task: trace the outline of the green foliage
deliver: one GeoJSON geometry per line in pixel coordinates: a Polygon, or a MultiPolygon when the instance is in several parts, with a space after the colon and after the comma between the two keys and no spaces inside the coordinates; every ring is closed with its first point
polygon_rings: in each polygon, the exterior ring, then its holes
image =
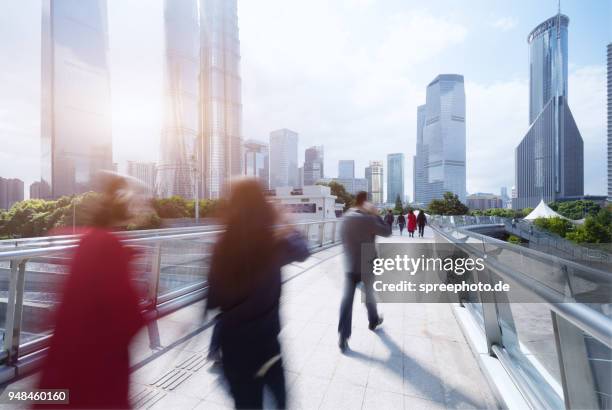
{"type": "Polygon", "coordinates": [[[399,194],[397,194],[395,201],[395,206],[393,210],[394,214],[398,214],[402,212],[403,210],[403,204],[399,194]]]}
{"type": "Polygon", "coordinates": [[[509,235],[507,242],[515,244],[519,244],[522,243],[521,239],[517,236],[513,235],[509,235]]]}
{"type": "MultiPolygon", "coordinates": [[[[190,216],[188,205],[188,201],[184,198],[179,196],[173,196],[169,198],[157,198],[152,200],[152,205],[157,214],[161,218],[184,218],[190,216]]],[[[193,203],[192,208],[193,210],[193,203]]]]}
{"type": "Polygon", "coordinates": [[[589,200],[577,200],[575,201],[553,202],[549,204],[550,208],[569,219],[578,220],[589,216],[596,216],[601,208],[596,202],[589,200]]]}
{"type": "Polygon", "coordinates": [[[467,206],[462,203],[456,195],[451,192],[445,192],[443,198],[444,199],[437,199],[431,201],[428,208],[430,213],[436,215],[464,215],[468,214],[469,210],[467,206]]]}
{"type": "Polygon", "coordinates": [[[597,214],[587,216],[583,224],[576,227],[574,231],[567,233],[566,238],[578,243],[610,243],[612,240],[612,213],[607,209],[600,209],[597,214]]]}
{"type": "Polygon", "coordinates": [[[336,181],[332,181],[328,183],[317,183],[317,185],[327,186],[330,187],[331,195],[337,196],[336,203],[344,203],[344,211],[348,210],[354,203],[354,196],[346,191],[346,188],[340,183],[336,181]]]}
{"type": "Polygon", "coordinates": [[[533,221],[534,225],[541,229],[554,233],[562,237],[565,237],[567,233],[573,229],[573,224],[569,221],[563,218],[559,217],[553,217],[549,218],[538,218],[533,221]]]}

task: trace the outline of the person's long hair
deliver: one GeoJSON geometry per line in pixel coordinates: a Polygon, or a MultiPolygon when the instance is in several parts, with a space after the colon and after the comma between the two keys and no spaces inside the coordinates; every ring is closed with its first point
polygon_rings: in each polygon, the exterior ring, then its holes
{"type": "Polygon", "coordinates": [[[277,237],[274,233],[274,227],[278,220],[278,215],[272,204],[267,201],[261,184],[256,179],[246,178],[232,182],[230,197],[222,218],[226,228],[225,232],[221,235],[214,249],[209,280],[214,290],[217,301],[222,308],[230,308],[246,297],[249,291],[253,289],[270,270],[269,268],[275,255],[277,237]]]}

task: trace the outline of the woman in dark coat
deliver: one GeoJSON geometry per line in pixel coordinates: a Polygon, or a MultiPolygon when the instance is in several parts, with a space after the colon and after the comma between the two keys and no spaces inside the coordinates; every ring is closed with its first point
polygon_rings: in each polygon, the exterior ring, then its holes
{"type": "Polygon", "coordinates": [[[410,237],[414,237],[414,232],[416,229],[417,222],[413,210],[409,210],[408,217],[408,229],[409,235],[410,237]]]}
{"type": "Polygon", "coordinates": [[[309,255],[307,243],[297,231],[274,228],[280,220],[273,206],[266,200],[262,186],[255,179],[244,179],[233,183],[229,203],[232,204],[225,216],[226,231],[222,235],[214,249],[209,277],[209,291],[207,309],[217,308],[221,310],[217,323],[218,341],[221,351],[222,367],[237,408],[263,408],[263,386],[269,386],[280,408],[286,407],[285,381],[278,335],[280,331],[279,302],[281,291],[281,266],[296,261],[304,261],[309,255]]]}
{"type": "Polygon", "coordinates": [[[400,231],[400,236],[401,236],[405,227],[406,223],[406,219],[402,212],[400,212],[400,213],[397,220],[400,231]]]}
{"type": "Polygon", "coordinates": [[[134,254],[129,248],[125,247],[110,229],[130,219],[128,189],[126,180],[118,176],[109,176],[105,191],[92,214],[92,227],[84,234],[72,259],[69,274],[65,282],[61,301],[55,315],[55,328],[43,367],[38,389],[69,389],[69,403],[59,407],[74,408],[129,408],[128,394],[129,388],[129,357],[128,346],[131,339],[145,323],[139,304],[139,298],[130,277],[130,261],[134,254]]]}
{"type": "Polygon", "coordinates": [[[416,220],[418,227],[419,237],[423,237],[424,235],[424,230],[425,226],[427,223],[427,219],[424,212],[421,210],[419,210],[419,213],[416,219],[416,220]]]}

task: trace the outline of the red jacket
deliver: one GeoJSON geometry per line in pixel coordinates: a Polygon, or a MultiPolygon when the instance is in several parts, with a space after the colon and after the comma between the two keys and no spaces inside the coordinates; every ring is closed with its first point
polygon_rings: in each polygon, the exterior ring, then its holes
{"type": "Polygon", "coordinates": [[[407,227],[408,231],[412,231],[416,230],[416,217],[413,213],[409,213],[408,216],[408,225],[407,227]]]}
{"type": "Polygon", "coordinates": [[[64,285],[62,300],[56,312],[54,332],[42,372],[39,389],[69,389],[69,408],[97,407],[102,408],[128,408],[129,374],[129,359],[128,346],[131,339],[145,323],[139,304],[139,298],[130,278],[129,263],[133,253],[121,243],[115,235],[103,229],[92,229],[84,235],[73,257],[69,274],[64,285]]]}

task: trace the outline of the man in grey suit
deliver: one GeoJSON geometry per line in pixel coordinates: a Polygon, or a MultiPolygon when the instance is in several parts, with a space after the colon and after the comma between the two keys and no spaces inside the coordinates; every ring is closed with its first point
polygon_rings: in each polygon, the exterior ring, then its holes
{"type": "MultiPolygon", "coordinates": [[[[352,308],[356,286],[362,281],[362,274],[365,281],[372,276],[372,260],[377,256],[374,247],[376,236],[389,237],[392,232],[391,227],[382,220],[374,206],[367,201],[367,193],[362,191],[357,194],[355,206],[345,213],[341,234],[345,256],[346,273],[344,293],[340,309],[340,317],[338,326],[339,338],[339,347],[343,353],[348,349],[348,340],[351,334],[352,322],[352,308]],[[362,257],[365,262],[362,269],[362,257]],[[368,252],[363,256],[362,252],[368,252]]],[[[369,329],[373,330],[382,323],[382,318],[378,313],[372,288],[366,283],[364,287],[366,298],[366,308],[368,313],[369,329]]]]}

